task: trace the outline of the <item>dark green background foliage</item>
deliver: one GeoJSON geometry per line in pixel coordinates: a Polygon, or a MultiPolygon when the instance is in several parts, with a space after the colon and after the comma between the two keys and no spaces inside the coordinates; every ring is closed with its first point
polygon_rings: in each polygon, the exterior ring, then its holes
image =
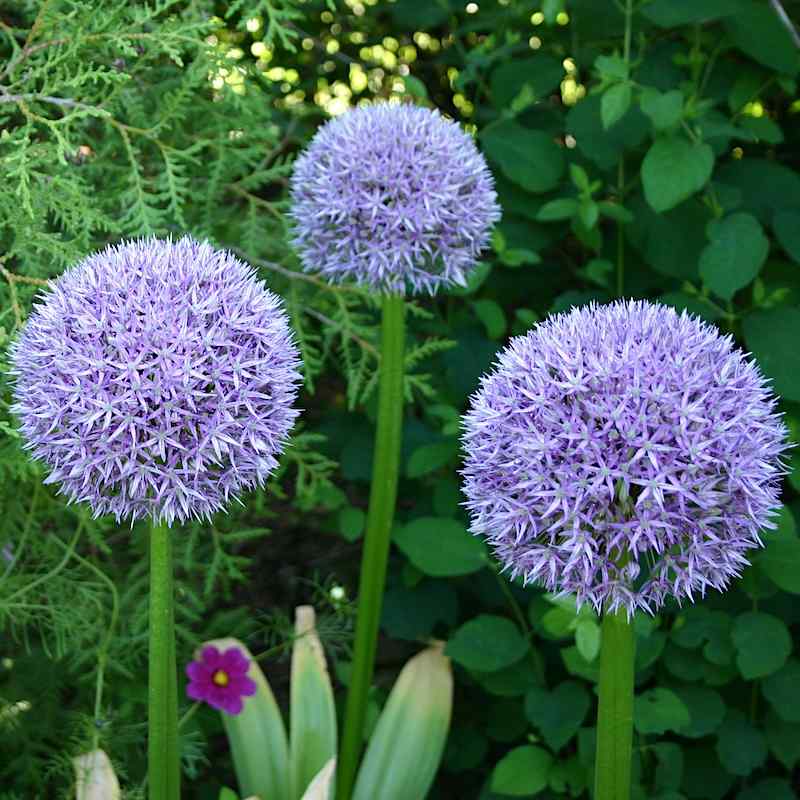
{"type": "MultiPolygon", "coordinates": [[[[285,640],[292,606],[310,600],[319,606],[325,638],[343,676],[351,607],[329,600],[332,583],[355,587],[371,459],[378,350],[376,305],[364,292],[304,276],[287,243],[286,188],[292,159],[326,117],[363,98],[392,96],[436,106],[474,130],[497,178],[504,218],[468,289],[415,301],[411,310],[405,434],[398,519],[386,597],[375,702],[380,704],[402,661],[428,636],[446,639],[456,672],[456,704],[449,747],[432,798],[586,797],[590,783],[599,627],[593,614],[501,578],[481,542],[467,535],[458,487],[458,419],[475,384],[507,339],[552,312],[621,295],[652,298],[697,313],[734,335],[774,380],[794,438],[800,437],[800,54],[791,34],[767,0],[531,0],[355,2],[256,0],[140,3],[24,1],[0,4],[0,346],[16,333],[41,285],[92,249],[130,235],[187,231],[238,251],[286,301],[306,361],[303,424],[268,491],[249,495],[244,508],[177,532],[181,662],[207,637],[235,633],[258,652],[285,640]]],[[[23,453],[8,410],[9,386],[3,385],[0,408],[0,798],[54,797],[70,789],[69,758],[97,741],[112,755],[131,797],[138,795],[144,765],[146,542],[141,525],[130,530],[63,504],[23,453]],[[105,664],[101,705],[94,711],[98,665],[105,664]]],[[[800,794],[800,542],[797,525],[800,456],[793,456],[780,524],[741,581],[697,605],[638,617],[635,798],[784,800],[800,794]]],[[[186,797],[211,798],[234,779],[217,715],[203,708],[185,728],[186,797]]],[[[286,701],[286,659],[269,660],[269,677],[286,701]]],[[[798,3],[783,4],[791,17],[800,16],[798,3]]]]}

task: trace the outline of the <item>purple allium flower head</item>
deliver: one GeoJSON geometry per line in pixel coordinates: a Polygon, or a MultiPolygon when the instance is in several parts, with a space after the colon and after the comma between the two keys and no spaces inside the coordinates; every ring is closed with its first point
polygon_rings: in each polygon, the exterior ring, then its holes
{"type": "Polygon", "coordinates": [[[16,377],[14,410],[19,416],[27,448],[51,468],[46,483],[57,483],[70,500],[88,502],[95,513],[167,521],[209,516],[242,491],[263,483],[274,468],[298,412],[292,408],[297,392],[299,358],[280,300],[257,280],[251,268],[230,254],[186,237],[174,242],[150,239],[127,242],[95,253],[64,273],[36,306],[12,349],[12,374],[16,377]]]}
{"type": "Polygon", "coordinates": [[[189,697],[195,700],[202,701],[217,709],[233,715],[241,713],[243,706],[243,697],[255,695],[258,685],[247,675],[250,665],[250,661],[239,648],[233,647],[221,651],[213,645],[207,645],[202,650],[199,657],[186,665],[186,673],[190,681],[186,690],[189,697]]]}
{"type": "Polygon", "coordinates": [[[766,379],[728,337],[701,320],[652,303],[619,301],[605,306],[592,305],[552,317],[509,343],[491,372],[483,377],[465,419],[465,493],[474,533],[485,536],[509,573],[592,604],[596,608],[656,611],[669,596],[692,600],[710,587],[721,589],[748,564],[745,552],[760,545],[759,529],[776,527],[771,520],[777,508],[787,434],[766,379]]]}
{"type": "Polygon", "coordinates": [[[305,152],[297,159],[291,185],[294,241],[306,270],[320,273],[333,281],[351,280],[379,291],[402,293],[409,287],[434,293],[442,286],[464,283],[500,214],[492,178],[484,159],[469,136],[455,123],[444,118],[436,111],[411,105],[382,103],[357,108],[329,121],[319,130],[305,152]]]}

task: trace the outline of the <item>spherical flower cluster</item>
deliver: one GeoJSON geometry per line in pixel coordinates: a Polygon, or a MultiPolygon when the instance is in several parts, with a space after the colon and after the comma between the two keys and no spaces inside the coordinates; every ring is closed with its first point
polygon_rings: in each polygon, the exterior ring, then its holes
{"type": "Polygon", "coordinates": [[[232,715],[238,715],[243,709],[243,697],[256,695],[258,685],[248,674],[251,662],[240,649],[233,647],[221,651],[213,645],[205,645],[197,658],[186,666],[186,673],[189,680],[186,691],[191,699],[204,702],[217,709],[232,715]]]}
{"type": "Polygon", "coordinates": [[[720,590],[747,565],[746,551],[760,545],[759,529],[773,527],[787,436],[773,396],[757,366],[713,327],[696,318],[650,302],[618,302],[605,306],[589,306],[553,317],[510,342],[491,373],[484,376],[465,419],[465,490],[474,533],[484,535],[509,573],[592,604],[596,610],[625,608],[630,616],[637,607],[654,613],[670,597],[692,600],[710,587],[720,590]]]}
{"type": "Polygon", "coordinates": [[[297,392],[299,356],[279,299],[257,280],[251,268],[227,253],[185,237],[177,242],[148,239],[128,242],[97,252],[63,274],[33,311],[12,351],[12,373],[15,377],[15,408],[27,447],[51,468],[46,483],[57,483],[70,500],[89,502],[94,513],[171,522],[208,516],[244,490],[262,484],[274,468],[298,412],[292,408],[297,392]]]}
{"type": "Polygon", "coordinates": [[[357,108],[324,124],[296,163],[291,185],[294,241],[306,270],[320,273],[333,281],[350,280],[380,291],[402,293],[409,288],[435,293],[441,286],[463,285],[481,250],[486,246],[491,228],[500,216],[491,174],[471,138],[457,124],[442,117],[438,112],[410,105],[385,103],[357,108]]]}

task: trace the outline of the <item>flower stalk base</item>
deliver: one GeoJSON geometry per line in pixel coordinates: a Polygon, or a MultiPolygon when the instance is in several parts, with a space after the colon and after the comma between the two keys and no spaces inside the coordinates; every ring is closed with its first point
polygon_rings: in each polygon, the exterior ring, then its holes
{"type": "Polygon", "coordinates": [[[383,300],[381,354],[376,441],[366,529],[361,566],[353,664],[347,700],[341,748],[337,772],[337,800],[350,800],[363,742],[363,731],[368,695],[373,674],[376,646],[397,490],[402,428],[404,367],[404,298],[398,295],[385,295],[383,300]]]}
{"type": "Polygon", "coordinates": [[[606,612],[603,617],[600,665],[594,800],[630,800],[634,683],[635,637],[633,627],[623,608],[612,613],[606,612]]]}
{"type": "Polygon", "coordinates": [[[178,747],[177,686],[177,671],[175,651],[172,546],[170,529],[164,525],[153,524],[151,528],[150,547],[149,640],[148,721],[148,800],[180,800],[180,771],[178,747]]]}

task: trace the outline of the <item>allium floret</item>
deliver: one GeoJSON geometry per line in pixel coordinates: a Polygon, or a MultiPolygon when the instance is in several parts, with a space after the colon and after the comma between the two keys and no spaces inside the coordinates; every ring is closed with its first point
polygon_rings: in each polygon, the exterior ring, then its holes
{"type": "Polygon", "coordinates": [[[409,288],[435,293],[440,287],[464,284],[500,215],[491,173],[472,139],[455,123],[444,118],[436,111],[411,105],[384,103],[356,108],[324,124],[296,163],[291,184],[294,241],[306,270],[320,273],[332,281],[350,280],[379,291],[403,293],[409,288]]]}
{"type": "Polygon", "coordinates": [[[777,401],[756,364],[735,347],[733,339],[697,318],[658,304],[620,301],[606,306],[591,305],[552,317],[510,342],[471,400],[464,427],[464,487],[473,533],[485,536],[508,571],[560,594],[572,594],[596,608],[656,611],[671,596],[680,601],[704,595],[709,587],[721,590],[747,565],[746,551],[761,545],[759,530],[774,527],[787,431],[776,408],[777,401]]]}
{"type": "Polygon", "coordinates": [[[166,522],[210,515],[244,490],[263,484],[274,468],[298,412],[292,406],[297,394],[299,356],[280,299],[259,282],[251,268],[230,254],[186,237],[174,242],[150,238],[122,243],[93,254],[63,274],[36,305],[12,350],[12,373],[15,377],[15,406],[27,448],[51,468],[46,483],[57,483],[70,500],[89,503],[96,516],[112,512],[118,519],[147,517],[166,522]]]}

